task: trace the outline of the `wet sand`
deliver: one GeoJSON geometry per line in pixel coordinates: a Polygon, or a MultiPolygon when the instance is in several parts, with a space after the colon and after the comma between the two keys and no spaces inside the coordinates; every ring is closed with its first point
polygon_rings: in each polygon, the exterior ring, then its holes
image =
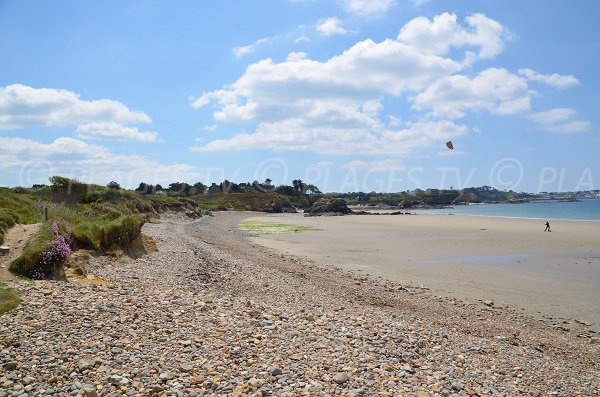
{"type": "Polygon", "coordinates": [[[600,222],[552,221],[552,233],[544,232],[544,222],[535,220],[439,215],[304,217],[300,214],[274,214],[248,219],[254,220],[310,226],[321,230],[292,234],[258,236],[252,239],[258,244],[297,256],[305,256],[319,263],[336,265],[348,270],[358,271],[410,285],[423,286],[440,295],[469,300],[492,300],[497,305],[508,304],[538,316],[589,322],[596,331],[600,330],[600,222]]]}

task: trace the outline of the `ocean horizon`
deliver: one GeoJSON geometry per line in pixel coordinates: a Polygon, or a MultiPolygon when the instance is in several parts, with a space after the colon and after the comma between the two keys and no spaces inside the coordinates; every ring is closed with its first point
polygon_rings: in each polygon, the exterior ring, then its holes
{"type": "Polygon", "coordinates": [[[579,201],[567,202],[555,200],[542,200],[516,204],[501,203],[497,204],[482,204],[460,205],[447,208],[437,209],[427,209],[411,211],[420,214],[447,214],[465,216],[477,216],[530,219],[551,220],[600,221],[600,199],[583,199],[579,201]]]}

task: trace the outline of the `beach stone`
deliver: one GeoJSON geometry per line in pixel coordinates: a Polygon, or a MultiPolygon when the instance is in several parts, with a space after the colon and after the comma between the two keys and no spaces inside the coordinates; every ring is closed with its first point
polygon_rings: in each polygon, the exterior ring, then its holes
{"type": "Polygon", "coordinates": [[[13,361],[9,361],[9,362],[4,363],[3,368],[7,370],[14,370],[18,366],[17,362],[13,361]]]}
{"type": "Polygon", "coordinates": [[[195,367],[191,364],[187,363],[184,363],[179,366],[180,371],[185,372],[191,372],[194,368],[195,367]]]}
{"type": "Polygon", "coordinates": [[[99,397],[95,388],[88,387],[84,387],[86,388],[83,388],[83,395],[86,397],[99,397]]]}
{"type": "Polygon", "coordinates": [[[455,391],[459,392],[464,389],[463,388],[462,384],[458,382],[454,382],[451,384],[451,388],[455,391]]]}
{"type": "Polygon", "coordinates": [[[338,384],[343,384],[349,381],[349,376],[345,373],[336,373],[333,378],[333,381],[338,384]]]}

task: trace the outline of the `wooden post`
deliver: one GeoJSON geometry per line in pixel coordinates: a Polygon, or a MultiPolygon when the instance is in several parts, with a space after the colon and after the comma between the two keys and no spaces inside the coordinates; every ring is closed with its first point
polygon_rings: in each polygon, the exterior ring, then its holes
{"type": "Polygon", "coordinates": [[[44,209],[45,219],[45,221],[48,221],[48,209],[46,206],[44,209]]]}

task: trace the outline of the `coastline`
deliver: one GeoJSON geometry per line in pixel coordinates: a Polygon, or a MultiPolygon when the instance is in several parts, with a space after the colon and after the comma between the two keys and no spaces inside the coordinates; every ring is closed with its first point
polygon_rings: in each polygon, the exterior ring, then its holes
{"type": "Polygon", "coordinates": [[[538,220],[473,216],[444,215],[311,217],[289,214],[254,217],[249,220],[294,224],[312,227],[321,230],[307,233],[262,236],[251,238],[255,243],[288,254],[306,257],[318,263],[331,264],[353,272],[359,272],[409,285],[426,287],[439,295],[472,301],[492,300],[498,304],[507,304],[532,314],[561,322],[583,321],[592,324],[593,329],[600,331],[600,289],[600,249],[596,246],[600,238],[600,222],[552,221],[552,233],[543,233],[543,225],[538,220]]]}

